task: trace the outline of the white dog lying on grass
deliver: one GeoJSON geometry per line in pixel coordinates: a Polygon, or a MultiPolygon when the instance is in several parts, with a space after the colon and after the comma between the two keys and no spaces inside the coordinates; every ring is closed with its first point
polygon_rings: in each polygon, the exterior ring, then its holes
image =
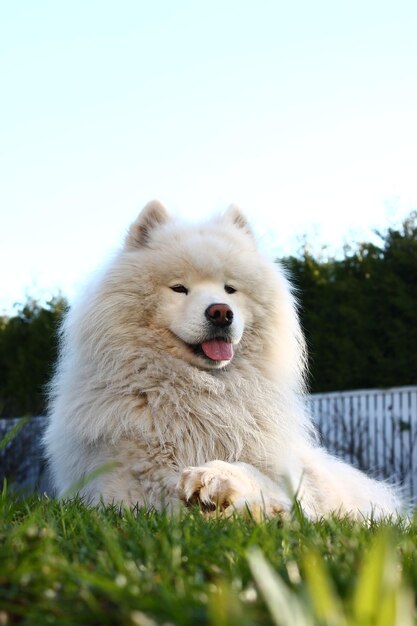
{"type": "Polygon", "coordinates": [[[57,492],[60,496],[84,481],[81,493],[90,501],[120,502],[158,508],[179,503],[200,503],[203,510],[217,509],[224,513],[249,509],[255,514],[278,515],[290,509],[295,493],[306,515],[314,517],[336,513],[359,517],[394,515],[401,505],[396,494],[386,483],[376,482],[318,447],[303,401],[306,352],[291,289],[281,268],[261,257],[244,215],[232,207],[225,215],[201,226],[181,226],[169,217],[164,207],[155,201],[146,206],[130,229],[125,244],[109,268],[71,309],[63,325],[60,360],[51,387],[50,419],[45,442],[57,492]],[[114,461],[111,471],[100,473],[99,468],[114,461]]]}

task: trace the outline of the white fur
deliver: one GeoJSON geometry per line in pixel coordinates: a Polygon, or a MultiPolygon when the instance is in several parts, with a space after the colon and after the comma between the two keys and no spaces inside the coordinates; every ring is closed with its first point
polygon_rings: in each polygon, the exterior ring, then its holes
{"type": "Polygon", "coordinates": [[[196,501],[211,509],[216,504],[226,515],[235,510],[250,510],[255,514],[281,514],[290,508],[295,493],[307,515],[313,517],[326,515],[333,511],[354,516],[392,515],[401,505],[393,490],[334,458],[316,445],[314,432],[303,403],[305,360],[305,348],[292,293],[283,271],[260,255],[246,221],[237,208],[231,208],[224,216],[200,227],[182,226],[170,219],[161,204],[154,202],[147,205],[129,231],[125,245],[106,272],[71,309],[63,325],[60,360],[51,386],[50,417],[45,443],[58,495],[63,496],[83,480],[82,494],[91,501],[120,502],[161,508],[196,501]],[[207,337],[206,307],[218,302],[228,305],[235,313],[229,333],[235,356],[229,361],[210,361],[192,350],[188,344],[201,344],[207,337]],[[188,294],[174,292],[171,287],[180,284],[188,288],[188,294]],[[235,287],[236,293],[225,293],[225,284],[235,287]],[[111,469],[99,472],[106,463],[115,463],[111,469]]]}

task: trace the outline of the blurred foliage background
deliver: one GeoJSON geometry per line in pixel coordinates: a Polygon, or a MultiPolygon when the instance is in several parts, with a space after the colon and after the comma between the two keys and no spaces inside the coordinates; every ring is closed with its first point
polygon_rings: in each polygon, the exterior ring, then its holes
{"type": "Polygon", "coordinates": [[[358,244],[354,249],[345,249],[343,258],[321,260],[311,255],[307,245],[300,255],[283,259],[298,289],[301,317],[308,344],[310,357],[310,387],[313,392],[408,385],[417,384],[417,212],[413,212],[398,230],[390,229],[385,234],[379,234],[380,245],[365,243],[358,244]]]}
{"type": "Polygon", "coordinates": [[[65,310],[67,309],[67,302],[64,297],[59,296],[42,306],[34,300],[30,300],[18,309],[14,316],[0,318],[0,417],[13,417],[27,415],[41,415],[45,413],[46,406],[46,386],[52,374],[58,351],[58,329],[65,310]]]}

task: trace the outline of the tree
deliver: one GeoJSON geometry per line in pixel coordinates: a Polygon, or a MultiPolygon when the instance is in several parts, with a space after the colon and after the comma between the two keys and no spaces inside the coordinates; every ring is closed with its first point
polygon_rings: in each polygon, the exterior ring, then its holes
{"type": "Polygon", "coordinates": [[[57,355],[57,332],[63,313],[67,307],[67,301],[61,296],[53,299],[44,306],[35,301],[31,300],[18,310],[17,314],[11,318],[3,317],[0,321],[0,416],[9,417],[41,414],[45,412],[46,386],[51,376],[57,355]]]}
{"type": "Polygon", "coordinates": [[[417,213],[413,212],[399,230],[390,229],[384,234],[380,234],[381,246],[368,243],[359,244],[353,251],[347,251],[342,259],[318,260],[305,248],[300,256],[283,259],[294,279],[299,292],[301,318],[310,351],[311,387],[313,391],[321,391],[417,384],[417,213]]]}

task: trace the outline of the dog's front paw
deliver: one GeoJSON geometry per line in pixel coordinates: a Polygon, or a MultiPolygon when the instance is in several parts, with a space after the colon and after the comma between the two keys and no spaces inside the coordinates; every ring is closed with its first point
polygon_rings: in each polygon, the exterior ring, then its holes
{"type": "Polygon", "coordinates": [[[258,521],[270,517],[278,515],[282,516],[291,509],[290,501],[286,498],[277,498],[263,485],[258,482],[257,477],[247,470],[244,464],[232,464],[217,460],[198,467],[188,467],[183,470],[178,486],[179,497],[188,505],[198,503],[206,514],[220,514],[226,518],[236,513],[248,514],[258,521]]]}
{"type": "Polygon", "coordinates": [[[203,466],[195,467],[188,467],[183,470],[178,486],[180,499],[184,501],[187,505],[197,503],[201,504],[204,510],[223,510],[231,505],[233,501],[243,495],[245,485],[239,478],[233,475],[227,467],[230,464],[219,461],[213,461],[203,466]]]}

